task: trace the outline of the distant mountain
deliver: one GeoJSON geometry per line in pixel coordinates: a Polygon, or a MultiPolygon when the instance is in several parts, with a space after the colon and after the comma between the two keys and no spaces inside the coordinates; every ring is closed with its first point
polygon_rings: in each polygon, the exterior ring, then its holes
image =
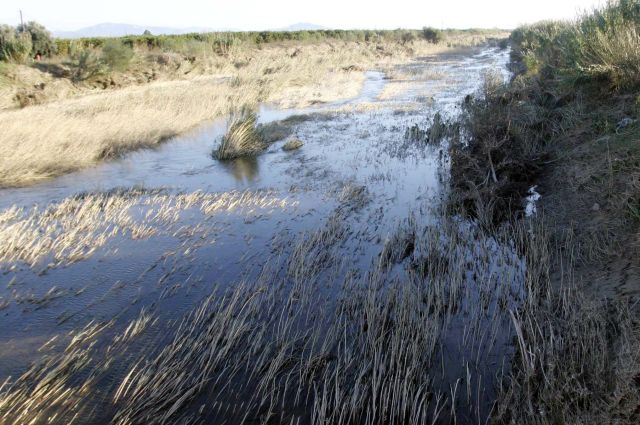
{"type": "Polygon", "coordinates": [[[303,31],[320,30],[324,30],[329,28],[323,27],[323,26],[311,23],[306,23],[302,22],[304,23],[298,23],[285,27],[286,28],[277,29],[277,31],[303,31]]]}
{"type": "Polygon", "coordinates": [[[84,28],[74,31],[54,31],[53,36],[60,38],[104,37],[119,37],[127,35],[142,35],[145,30],[149,30],[153,35],[168,34],[182,34],[196,32],[210,32],[215,30],[208,28],[199,27],[183,28],[159,27],[112,23],[102,23],[96,25],[84,28]]]}
{"type": "MultiPolygon", "coordinates": [[[[203,27],[178,28],[166,27],[142,26],[138,25],[115,23],[103,23],[73,31],[53,31],[54,36],[60,38],[106,37],[119,37],[127,35],[142,35],[145,30],[149,30],[153,35],[170,34],[182,34],[198,32],[229,31],[238,31],[236,30],[227,28],[223,29],[215,29],[203,27]]],[[[317,30],[328,29],[322,26],[310,23],[297,23],[286,27],[278,29],[274,29],[271,31],[294,31],[317,30]]]]}

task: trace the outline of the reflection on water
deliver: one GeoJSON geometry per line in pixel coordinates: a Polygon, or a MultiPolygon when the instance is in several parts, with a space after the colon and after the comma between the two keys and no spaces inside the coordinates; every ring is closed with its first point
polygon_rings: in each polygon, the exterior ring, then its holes
{"type": "Polygon", "coordinates": [[[234,177],[237,182],[244,184],[253,183],[259,172],[259,165],[257,157],[247,157],[245,158],[238,158],[228,161],[223,162],[224,165],[234,177]]]}

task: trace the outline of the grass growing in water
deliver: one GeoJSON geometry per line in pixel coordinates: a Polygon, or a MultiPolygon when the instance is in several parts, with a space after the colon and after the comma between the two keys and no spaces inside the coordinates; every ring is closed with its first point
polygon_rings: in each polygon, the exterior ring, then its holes
{"type": "MultiPolygon", "coordinates": [[[[0,416],[7,421],[36,418],[35,424],[54,413],[60,421],[85,423],[150,424],[197,422],[214,423],[297,423],[304,424],[435,423],[471,411],[485,417],[489,411],[482,407],[485,381],[478,381],[489,352],[501,345],[501,331],[508,322],[496,306],[516,306],[511,284],[522,279],[520,263],[508,245],[498,244],[479,229],[450,222],[423,227],[412,220],[398,227],[398,232],[414,234],[412,251],[392,237],[384,248],[394,259],[404,257],[404,263],[387,264],[382,258],[375,259],[366,275],[345,274],[334,249],[349,234],[348,220],[334,214],[320,230],[302,235],[292,247],[273,254],[282,261],[265,268],[259,279],[216,290],[182,320],[163,331],[158,340],[148,342],[133,357],[118,350],[103,352],[96,348],[110,345],[97,343],[84,355],[88,360],[71,369],[61,370],[56,366],[73,360],[68,351],[54,357],[51,366],[47,364],[0,389],[0,416]],[[446,376],[442,363],[449,352],[443,345],[463,347],[455,363],[467,362],[457,381],[446,376]],[[65,404],[50,404],[63,391],[78,397],[65,404]],[[492,271],[494,267],[512,270],[498,279],[492,271]],[[116,385],[98,389],[99,376],[116,385]],[[459,332],[451,343],[446,336],[453,326],[459,332]],[[41,388],[44,396],[30,398],[34,388],[41,388]],[[49,370],[55,372],[55,381],[46,381],[49,370]],[[470,263],[470,257],[492,259],[470,263]],[[126,366],[102,369],[106,363],[126,366]],[[467,284],[471,275],[478,276],[474,284],[467,284]],[[100,399],[88,396],[100,390],[100,399]],[[397,271],[407,269],[399,280],[397,271]],[[28,404],[28,412],[19,408],[28,404]]],[[[138,337],[154,320],[145,310],[112,339],[120,344],[141,341],[138,337]]],[[[344,195],[347,204],[360,196],[358,188],[349,188],[344,195]]]]}
{"type": "Polygon", "coordinates": [[[234,191],[219,193],[194,192],[190,193],[174,194],[158,190],[130,189],[74,196],[43,208],[28,209],[13,207],[0,211],[0,266],[0,271],[9,270],[18,262],[32,267],[43,266],[44,260],[49,259],[48,268],[68,265],[90,257],[111,240],[124,235],[133,239],[143,239],[161,233],[174,233],[172,227],[180,222],[180,212],[192,209],[201,211],[203,221],[221,212],[281,208],[297,204],[268,191],[234,191]]]}
{"type": "Polygon", "coordinates": [[[242,157],[255,156],[264,150],[266,146],[259,134],[256,127],[258,118],[256,113],[245,107],[239,110],[232,112],[227,124],[227,129],[225,134],[222,138],[219,147],[213,153],[214,158],[221,160],[228,160],[242,157]]]}

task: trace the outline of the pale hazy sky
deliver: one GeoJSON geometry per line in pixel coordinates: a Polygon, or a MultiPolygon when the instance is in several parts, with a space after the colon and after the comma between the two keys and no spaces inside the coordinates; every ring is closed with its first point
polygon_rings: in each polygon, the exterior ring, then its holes
{"type": "Polygon", "coordinates": [[[173,0],[169,1],[133,0],[112,0],[95,2],[84,0],[2,0],[0,11],[0,23],[15,24],[19,22],[19,10],[22,9],[26,20],[36,20],[53,30],[70,30],[105,22],[125,23],[151,26],[231,28],[245,30],[257,30],[283,27],[299,22],[308,22],[332,28],[369,28],[373,29],[416,28],[427,26],[464,28],[469,27],[491,27],[512,28],[520,24],[545,19],[573,18],[577,12],[601,4],[602,0],[486,0],[482,1],[466,0],[295,0],[173,0]]]}

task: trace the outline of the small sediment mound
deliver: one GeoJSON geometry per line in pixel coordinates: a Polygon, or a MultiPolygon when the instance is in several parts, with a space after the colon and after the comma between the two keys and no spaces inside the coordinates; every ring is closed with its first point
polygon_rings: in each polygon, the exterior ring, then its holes
{"type": "Polygon", "coordinates": [[[296,150],[302,147],[304,144],[302,141],[296,138],[289,139],[282,147],[283,152],[284,151],[291,151],[296,150]]]}

